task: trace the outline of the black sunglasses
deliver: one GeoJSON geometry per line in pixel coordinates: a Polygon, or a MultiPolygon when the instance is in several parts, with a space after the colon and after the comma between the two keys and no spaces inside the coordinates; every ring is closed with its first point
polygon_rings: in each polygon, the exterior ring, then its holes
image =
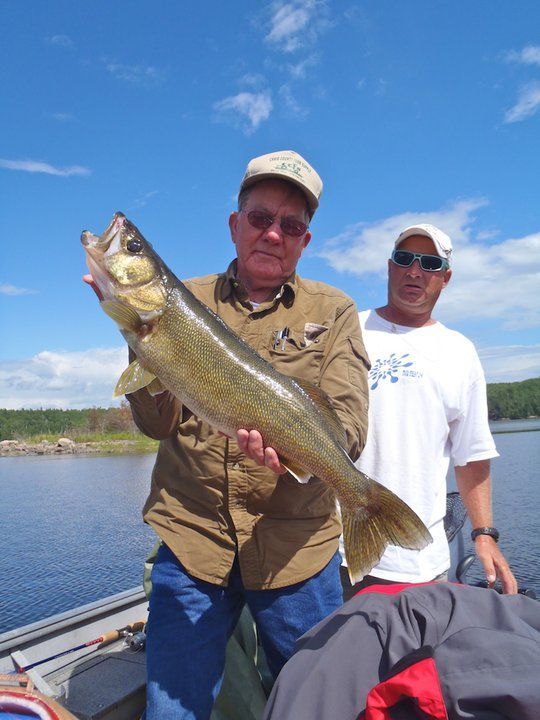
{"type": "MultiPolygon", "coordinates": [[[[292,217],[289,216],[280,218],[280,227],[284,234],[295,237],[299,237],[305,234],[309,227],[304,223],[292,217]]],[[[252,210],[247,213],[247,218],[250,225],[255,228],[261,230],[265,230],[271,227],[275,221],[274,217],[262,211],[252,210]]]]}
{"type": "Polygon", "coordinates": [[[418,259],[422,270],[429,272],[435,272],[445,268],[449,267],[448,261],[436,255],[418,253],[402,250],[394,250],[391,256],[391,260],[397,265],[401,267],[410,267],[413,263],[415,259],[418,259]]]}

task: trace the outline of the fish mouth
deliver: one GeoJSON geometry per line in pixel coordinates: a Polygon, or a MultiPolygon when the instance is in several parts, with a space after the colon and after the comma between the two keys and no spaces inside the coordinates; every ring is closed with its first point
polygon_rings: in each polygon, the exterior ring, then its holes
{"type": "Polygon", "coordinates": [[[81,233],[81,242],[84,247],[91,255],[100,254],[104,254],[108,249],[116,234],[122,230],[126,218],[124,214],[118,211],[114,215],[109,225],[102,234],[98,236],[86,230],[81,233]]]}
{"type": "Polygon", "coordinates": [[[114,280],[104,267],[104,257],[113,241],[122,230],[126,219],[125,215],[120,212],[116,212],[107,228],[99,237],[89,231],[83,231],[81,235],[81,241],[86,253],[86,262],[88,269],[101,293],[104,299],[111,299],[114,295],[114,280]]]}

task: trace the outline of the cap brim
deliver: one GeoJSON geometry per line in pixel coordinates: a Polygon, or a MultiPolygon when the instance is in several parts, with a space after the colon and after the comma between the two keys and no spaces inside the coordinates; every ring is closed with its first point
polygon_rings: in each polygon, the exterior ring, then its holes
{"type": "Polygon", "coordinates": [[[419,235],[430,239],[434,246],[438,256],[444,259],[449,263],[450,261],[451,249],[448,251],[442,246],[436,236],[435,236],[423,227],[411,226],[402,232],[395,241],[394,246],[397,249],[400,244],[408,238],[415,235],[419,235]]]}
{"type": "Polygon", "coordinates": [[[268,173],[258,173],[247,178],[243,181],[240,187],[240,192],[246,188],[264,180],[284,180],[294,185],[303,193],[306,198],[312,216],[319,206],[319,202],[317,198],[306,186],[295,179],[287,175],[274,172],[270,172],[268,173]]]}

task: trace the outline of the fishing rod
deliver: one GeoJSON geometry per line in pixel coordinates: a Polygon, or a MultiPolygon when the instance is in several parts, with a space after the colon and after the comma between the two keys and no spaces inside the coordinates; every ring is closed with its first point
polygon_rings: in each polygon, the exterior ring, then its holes
{"type": "Polygon", "coordinates": [[[32,663],[25,666],[18,666],[16,672],[23,673],[35,667],[74,652],[95,645],[100,644],[104,645],[109,644],[122,637],[142,631],[145,625],[145,621],[139,621],[119,629],[108,632],[97,638],[69,649],[32,663]]]}

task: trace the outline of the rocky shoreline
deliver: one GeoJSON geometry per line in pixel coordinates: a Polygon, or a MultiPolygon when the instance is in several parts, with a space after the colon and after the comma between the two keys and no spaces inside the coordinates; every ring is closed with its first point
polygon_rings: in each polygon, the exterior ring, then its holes
{"type": "Polygon", "coordinates": [[[49,441],[45,440],[34,444],[16,440],[0,440],[0,457],[12,456],[39,455],[92,454],[114,454],[133,451],[137,450],[138,444],[136,440],[120,440],[77,442],[65,437],[61,437],[56,441],[49,441]]]}

